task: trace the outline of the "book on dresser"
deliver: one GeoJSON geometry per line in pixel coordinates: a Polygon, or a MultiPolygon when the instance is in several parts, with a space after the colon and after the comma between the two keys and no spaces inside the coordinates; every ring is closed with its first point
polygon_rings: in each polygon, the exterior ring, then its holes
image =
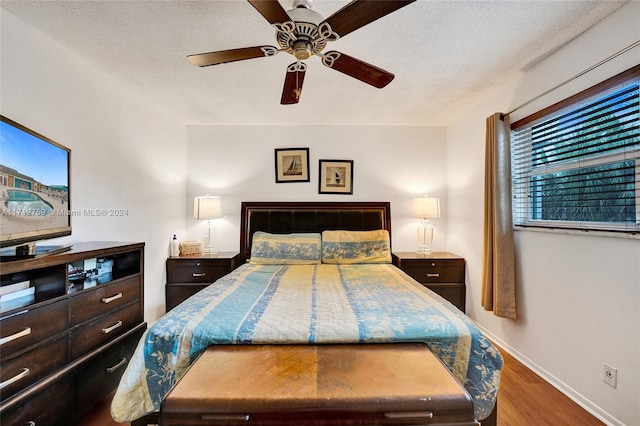
{"type": "Polygon", "coordinates": [[[144,243],[96,242],[74,243],[71,250],[56,255],[0,263],[0,424],[74,425],[89,410],[115,390],[126,365],[146,327],[144,320],[144,243]]]}

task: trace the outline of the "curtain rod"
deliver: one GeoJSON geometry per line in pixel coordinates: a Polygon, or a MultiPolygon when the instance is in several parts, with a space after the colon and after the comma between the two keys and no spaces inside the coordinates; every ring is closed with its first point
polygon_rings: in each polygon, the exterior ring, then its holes
{"type": "Polygon", "coordinates": [[[640,40],[635,42],[594,65],[584,70],[572,77],[555,86],[539,95],[529,100],[510,111],[501,115],[501,120],[505,115],[509,115],[517,111],[553,91],[576,79],[600,66],[636,47],[640,45],[640,40]]]}

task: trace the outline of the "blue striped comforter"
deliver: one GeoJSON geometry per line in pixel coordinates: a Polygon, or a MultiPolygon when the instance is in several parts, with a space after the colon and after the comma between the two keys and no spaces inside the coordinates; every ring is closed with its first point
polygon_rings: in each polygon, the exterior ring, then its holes
{"type": "Polygon", "coordinates": [[[111,407],[113,417],[120,422],[130,421],[159,410],[162,400],[196,357],[210,345],[221,344],[302,343],[307,344],[367,342],[421,341],[426,343],[471,395],[477,420],[484,419],[492,410],[496,399],[502,363],[501,355],[482,334],[472,321],[445,300],[416,282],[391,264],[345,265],[261,265],[245,264],[192,297],[165,315],[147,331],[137,348],[122,378],[111,407]]]}

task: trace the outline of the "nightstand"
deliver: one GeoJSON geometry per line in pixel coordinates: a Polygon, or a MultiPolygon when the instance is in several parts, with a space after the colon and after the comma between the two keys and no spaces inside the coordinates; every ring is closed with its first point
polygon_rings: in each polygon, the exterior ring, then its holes
{"type": "Polygon", "coordinates": [[[213,255],[208,255],[204,254],[175,257],[168,258],[166,262],[167,282],[165,287],[166,305],[166,311],[170,310],[192,295],[206,287],[221,277],[229,273],[239,266],[240,253],[234,252],[223,252],[213,255]]]}
{"type": "Polygon", "coordinates": [[[465,259],[454,254],[446,252],[435,252],[428,255],[421,255],[417,253],[405,252],[399,252],[392,255],[394,264],[417,281],[451,302],[463,312],[465,312],[466,302],[465,269],[465,259]]]}

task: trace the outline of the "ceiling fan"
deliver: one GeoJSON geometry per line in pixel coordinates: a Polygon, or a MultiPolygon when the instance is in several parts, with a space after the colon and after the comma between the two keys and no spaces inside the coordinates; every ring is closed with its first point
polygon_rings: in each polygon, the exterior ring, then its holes
{"type": "Polygon", "coordinates": [[[296,61],[287,67],[281,101],[282,105],[299,103],[303,82],[307,67],[303,61],[314,55],[321,57],[323,65],[378,88],[383,88],[393,80],[394,74],[350,56],[333,50],[322,53],[327,43],[338,39],[415,1],[416,0],[355,0],[325,19],[319,14],[311,9],[314,0],[292,0],[293,9],[285,11],[277,0],[247,0],[276,30],[276,36],[279,47],[265,45],[190,55],[186,58],[195,65],[202,67],[255,58],[274,56],[282,50],[296,57],[296,61]]]}

